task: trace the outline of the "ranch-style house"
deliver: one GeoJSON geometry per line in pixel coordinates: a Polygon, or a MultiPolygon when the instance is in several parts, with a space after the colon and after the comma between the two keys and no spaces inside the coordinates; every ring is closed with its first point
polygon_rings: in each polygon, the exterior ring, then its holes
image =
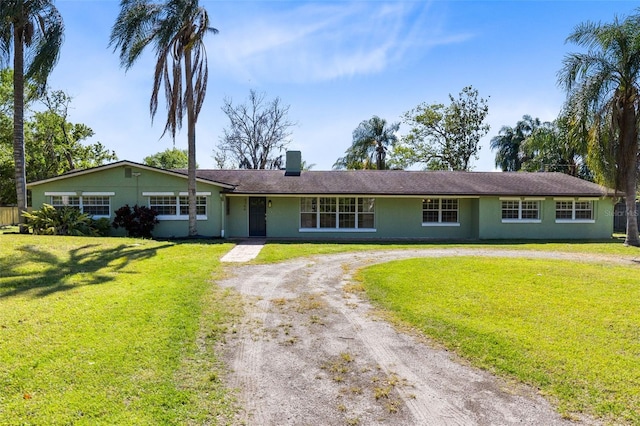
{"type": "MultiPolygon", "coordinates": [[[[259,237],[271,239],[315,240],[410,240],[557,239],[609,239],[613,230],[614,190],[561,173],[414,171],[387,170],[383,171],[302,171],[300,151],[288,151],[285,170],[197,170],[197,232],[205,237],[236,238],[259,237]]],[[[164,170],[128,161],[120,161],[90,169],[74,171],[49,179],[30,183],[33,209],[38,209],[45,203],[55,206],[72,205],[96,217],[114,218],[114,211],[125,205],[145,205],[157,211],[160,222],[153,231],[155,238],[184,237],[188,234],[187,187],[186,170],[164,170]]],[[[115,236],[122,230],[113,230],[115,236]]]]}

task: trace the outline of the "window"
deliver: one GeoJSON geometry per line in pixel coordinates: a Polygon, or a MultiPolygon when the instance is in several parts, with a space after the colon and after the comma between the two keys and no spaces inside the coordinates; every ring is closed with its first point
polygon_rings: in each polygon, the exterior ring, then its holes
{"type": "Polygon", "coordinates": [[[556,222],[568,222],[572,221],[577,222],[594,222],[593,201],[558,200],[556,202],[556,222]]]}
{"type": "Polygon", "coordinates": [[[319,224],[320,228],[336,228],[336,198],[331,198],[323,197],[319,199],[319,224]]]}
{"type": "Polygon", "coordinates": [[[354,230],[358,229],[373,230],[375,219],[375,198],[347,197],[304,197],[300,199],[300,228],[306,230],[316,229],[321,230],[354,230]]]}
{"type": "Polygon", "coordinates": [[[356,228],[356,198],[339,198],[339,228],[356,228]]]}
{"type": "Polygon", "coordinates": [[[575,220],[593,220],[593,202],[589,201],[575,201],[574,204],[574,216],[575,220]]]}
{"type": "MultiPolygon", "coordinates": [[[[160,220],[188,220],[188,196],[184,193],[180,193],[178,197],[170,193],[143,193],[143,195],[149,197],[149,208],[156,211],[160,220]]],[[[207,196],[211,193],[196,193],[196,209],[197,219],[203,220],[207,219],[207,196]]]]}
{"type": "Polygon", "coordinates": [[[301,219],[300,228],[317,228],[317,198],[310,198],[306,197],[301,199],[301,205],[300,209],[301,213],[301,219]]]}
{"type": "Polygon", "coordinates": [[[540,200],[502,200],[501,205],[501,217],[503,222],[531,222],[536,223],[540,222],[540,200]]]}
{"type": "Polygon", "coordinates": [[[556,201],[556,220],[573,220],[573,201],[556,201]]]}
{"type": "Polygon", "coordinates": [[[357,217],[359,228],[363,228],[374,229],[374,222],[375,198],[358,198],[358,213],[357,217]]]}
{"type": "Polygon", "coordinates": [[[81,196],[73,195],[51,195],[50,201],[52,206],[56,208],[60,208],[64,206],[70,206],[76,208],[82,212],[92,216],[93,217],[110,217],[111,212],[110,203],[110,195],[114,195],[114,193],[105,193],[108,195],[85,195],[81,196]]]}
{"type": "Polygon", "coordinates": [[[176,215],[177,213],[177,198],[174,196],[149,196],[149,208],[157,212],[159,216],[176,215]]]}
{"type": "Polygon", "coordinates": [[[422,204],[423,213],[422,218],[423,225],[430,226],[435,224],[454,225],[459,225],[458,216],[458,199],[440,199],[436,198],[434,199],[423,199],[422,204]]]}
{"type": "Polygon", "coordinates": [[[110,217],[110,198],[107,196],[82,196],[82,202],[83,212],[89,214],[93,216],[99,216],[110,217]]]}
{"type": "MultiPolygon", "coordinates": [[[[202,196],[196,196],[196,215],[206,215],[206,197],[202,196]]],[[[180,211],[180,215],[188,215],[188,196],[180,196],[179,199],[180,211]]]]}
{"type": "Polygon", "coordinates": [[[539,219],[539,201],[521,201],[521,219],[535,219],[533,220],[539,219]]]}
{"type": "Polygon", "coordinates": [[[51,196],[51,205],[56,208],[59,208],[65,206],[69,206],[76,207],[80,210],[80,197],[78,196],[60,195],[51,196]]]}

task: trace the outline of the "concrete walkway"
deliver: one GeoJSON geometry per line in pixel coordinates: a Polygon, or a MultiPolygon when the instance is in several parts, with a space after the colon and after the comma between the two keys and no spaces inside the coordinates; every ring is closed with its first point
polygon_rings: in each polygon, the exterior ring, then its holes
{"type": "Polygon", "coordinates": [[[254,239],[250,240],[245,240],[238,243],[234,248],[221,258],[221,262],[246,262],[255,258],[259,253],[264,246],[266,240],[257,240],[254,239]]]}

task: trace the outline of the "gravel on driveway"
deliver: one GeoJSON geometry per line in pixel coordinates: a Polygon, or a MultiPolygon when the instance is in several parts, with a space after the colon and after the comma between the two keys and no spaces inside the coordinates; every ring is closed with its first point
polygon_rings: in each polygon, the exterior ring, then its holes
{"type": "Polygon", "coordinates": [[[230,372],[227,379],[227,385],[236,390],[243,409],[235,423],[239,425],[556,425],[598,424],[590,419],[564,420],[535,389],[498,378],[489,373],[470,366],[454,354],[413,333],[399,330],[376,315],[375,310],[358,292],[349,291],[350,278],[355,270],[372,264],[407,258],[445,256],[483,256],[555,258],[588,261],[585,255],[470,249],[420,249],[348,253],[301,258],[275,264],[250,264],[227,266],[228,277],[218,282],[221,286],[235,289],[245,297],[245,319],[230,332],[221,350],[230,372]]]}

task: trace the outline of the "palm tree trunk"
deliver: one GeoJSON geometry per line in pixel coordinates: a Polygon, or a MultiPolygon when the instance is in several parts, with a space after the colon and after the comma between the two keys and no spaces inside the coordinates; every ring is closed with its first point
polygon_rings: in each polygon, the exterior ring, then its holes
{"type": "Polygon", "coordinates": [[[386,168],[385,165],[384,152],[384,148],[381,144],[377,144],[376,149],[376,168],[379,170],[383,170],[386,168]]]}
{"type": "Polygon", "coordinates": [[[17,206],[19,214],[19,226],[21,234],[29,231],[24,224],[25,220],[21,213],[27,209],[26,174],[25,159],[24,136],[24,43],[23,34],[24,28],[17,24],[14,28],[14,33],[13,37],[14,43],[14,74],[13,78],[14,90],[14,122],[13,149],[15,168],[15,182],[17,198],[17,206]]]}
{"type": "Polygon", "coordinates": [[[637,211],[636,204],[636,178],[635,173],[629,171],[625,184],[626,220],[627,218],[625,245],[630,246],[640,246],[637,211]]]}
{"type": "Polygon", "coordinates": [[[185,49],[185,75],[186,91],[185,96],[187,111],[187,116],[188,158],[188,213],[189,217],[188,222],[188,235],[192,237],[197,235],[196,195],[196,148],[195,133],[196,120],[193,90],[193,73],[192,66],[191,49],[185,49]]]}
{"type": "Polygon", "coordinates": [[[638,226],[638,219],[636,206],[638,151],[638,140],[637,117],[635,107],[633,102],[628,102],[623,107],[623,120],[620,149],[623,151],[623,167],[622,174],[625,194],[627,222],[625,245],[630,246],[640,246],[638,226]]]}

